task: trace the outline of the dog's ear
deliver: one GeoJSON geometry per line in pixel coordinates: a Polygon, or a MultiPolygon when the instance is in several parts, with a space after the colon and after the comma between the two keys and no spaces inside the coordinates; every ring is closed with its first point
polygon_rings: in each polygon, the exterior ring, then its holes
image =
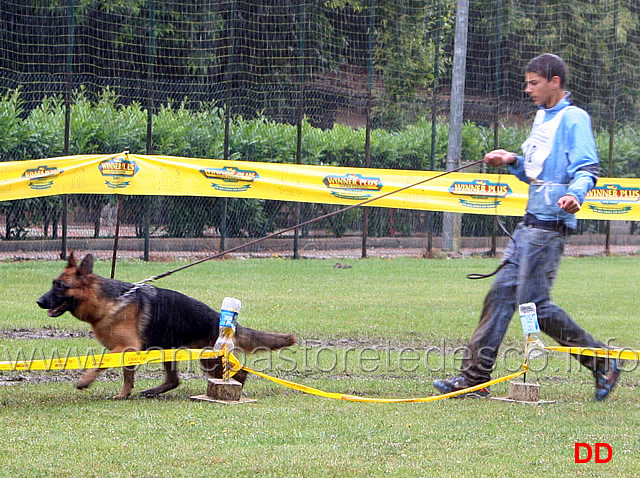
{"type": "Polygon", "coordinates": [[[83,259],[80,265],[79,272],[82,275],[87,275],[92,273],[93,269],[93,267],[94,259],[92,254],[87,254],[83,259]]]}
{"type": "Polygon", "coordinates": [[[73,250],[72,250],[69,255],[67,259],[68,261],[68,267],[76,267],[77,265],[76,259],[75,259],[73,250]]]}

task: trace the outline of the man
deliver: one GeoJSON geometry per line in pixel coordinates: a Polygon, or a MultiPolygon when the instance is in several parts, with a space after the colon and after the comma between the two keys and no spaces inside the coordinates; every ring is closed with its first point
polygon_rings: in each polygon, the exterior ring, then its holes
{"type": "MultiPolygon", "coordinates": [[[[571,104],[570,93],[565,90],[567,68],[562,59],[555,55],[545,54],[532,59],[526,67],[525,91],[539,107],[530,135],[522,146],[523,157],[499,148],[484,155],[484,162],[495,167],[508,165],[510,172],[529,185],[529,196],[524,220],[516,228],[492,287],[486,297],[479,324],[469,341],[467,357],[463,360],[461,374],[450,379],[434,381],[435,388],[444,393],[460,390],[489,381],[498,350],[513,314],[519,304],[535,302],[541,330],[562,345],[601,348],[606,346],[595,339],[568,316],[567,312],[551,302],[550,291],[568,235],[575,232],[577,221],[574,214],[579,211],[586,195],[595,186],[599,172],[599,163],[589,115],[583,110],[571,104]]],[[[620,371],[615,360],[580,355],[576,358],[593,373],[595,380],[595,400],[604,400],[616,384],[620,371]]],[[[488,387],[461,396],[488,397],[488,387]]]]}

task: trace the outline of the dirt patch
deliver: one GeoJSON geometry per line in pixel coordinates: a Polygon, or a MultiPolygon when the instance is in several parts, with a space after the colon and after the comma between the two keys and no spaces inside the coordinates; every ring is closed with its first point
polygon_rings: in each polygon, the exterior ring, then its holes
{"type": "Polygon", "coordinates": [[[0,338],[9,339],[22,339],[26,340],[41,339],[57,339],[80,338],[92,338],[93,336],[92,332],[88,331],[61,331],[52,327],[48,327],[40,329],[29,329],[25,328],[9,330],[0,330],[0,338]]]}

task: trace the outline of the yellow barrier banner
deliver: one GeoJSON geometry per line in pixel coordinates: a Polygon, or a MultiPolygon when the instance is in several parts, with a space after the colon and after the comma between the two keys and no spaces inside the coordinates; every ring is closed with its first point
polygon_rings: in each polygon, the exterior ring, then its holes
{"type": "MultiPolygon", "coordinates": [[[[380,196],[442,174],[442,172],[320,166],[130,154],[125,152],[111,155],[86,155],[0,163],[0,201],[66,194],[105,194],[234,197],[343,205],[351,205],[380,196]]],[[[368,204],[379,207],[492,215],[523,216],[528,193],[528,186],[510,174],[451,173],[368,204]]],[[[601,178],[595,188],[588,194],[582,209],[576,216],[581,219],[640,220],[640,179],[624,178],[601,178]]]]}

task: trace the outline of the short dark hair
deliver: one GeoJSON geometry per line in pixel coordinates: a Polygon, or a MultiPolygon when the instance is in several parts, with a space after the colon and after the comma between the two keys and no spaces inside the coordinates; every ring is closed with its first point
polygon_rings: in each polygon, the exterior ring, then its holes
{"type": "Polygon", "coordinates": [[[534,73],[545,78],[549,81],[555,76],[560,77],[560,86],[563,87],[568,74],[568,70],[566,64],[559,56],[552,54],[543,54],[536,57],[529,62],[526,68],[526,73],[534,73]]]}

